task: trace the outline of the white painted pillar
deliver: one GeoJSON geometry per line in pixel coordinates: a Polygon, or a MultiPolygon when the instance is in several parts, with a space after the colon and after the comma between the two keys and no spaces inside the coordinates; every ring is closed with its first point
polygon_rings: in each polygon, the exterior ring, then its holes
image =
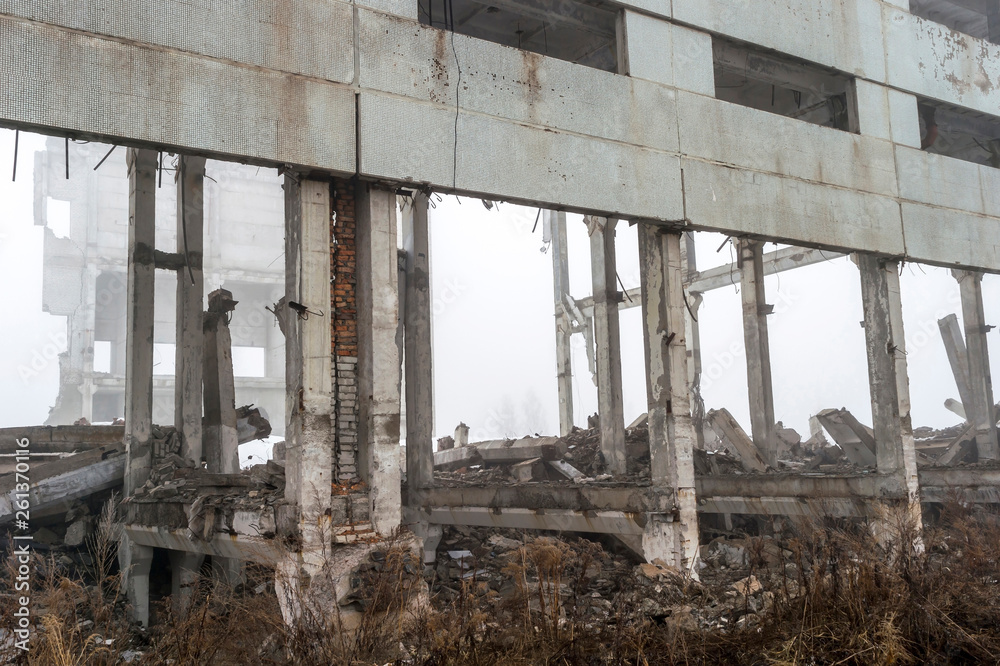
{"type": "Polygon", "coordinates": [[[177,189],[177,253],[185,257],[187,268],[177,272],[175,371],[175,425],[183,437],[181,456],[198,464],[202,458],[202,410],[204,335],[202,328],[204,307],[203,251],[204,241],[204,197],[203,190],[206,158],[181,155],[178,160],[177,189]]]}
{"type": "Polygon", "coordinates": [[[572,325],[566,309],[566,298],[570,293],[568,249],[566,216],[565,212],[543,211],[551,238],[550,250],[552,257],[557,369],[557,376],[560,434],[564,437],[571,432],[574,426],[573,381],[572,362],[572,325]]]}
{"type": "Polygon", "coordinates": [[[741,273],[741,289],[749,400],[753,442],[769,465],[776,466],[777,452],[770,357],[767,318],[771,308],[766,304],[763,264],[763,242],[741,239],[737,244],[741,273]]]}
{"type": "Polygon", "coordinates": [[[398,319],[398,271],[396,197],[394,192],[361,182],[356,189],[357,236],[356,240],[359,349],[358,373],[359,379],[359,439],[362,476],[368,484],[373,528],[381,535],[389,535],[401,522],[400,419],[400,397],[398,383],[400,361],[395,339],[398,319]]]}
{"type": "Polygon", "coordinates": [[[662,230],[655,225],[641,223],[638,228],[643,318],[643,334],[647,376],[648,420],[652,482],[655,487],[672,488],[677,511],[674,523],[650,518],[643,540],[643,551],[647,560],[660,558],[694,574],[698,555],[699,535],[693,458],[696,436],[691,414],[691,398],[688,379],[688,352],[686,338],[687,315],[684,299],[681,254],[681,234],[662,230]]]}
{"type": "Polygon", "coordinates": [[[433,431],[434,421],[432,336],[428,212],[428,197],[422,193],[416,193],[404,214],[404,240],[407,257],[406,266],[405,349],[406,401],[407,482],[410,489],[427,488],[433,484],[433,431]]]}
{"type": "MultiPolygon", "coordinates": [[[[860,271],[873,420],[873,426],[878,472],[883,477],[895,477],[901,481],[906,492],[909,512],[916,525],[920,525],[919,483],[912,426],[907,367],[898,271],[898,262],[865,253],[857,253],[857,261],[860,271]]],[[[885,480],[891,486],[897,485],[885,480]]]]}
{"type": "Polygon", "coordinates": [[[230,291],[219,289],[210,294],[208,311],[204,317],[204,363],[203,367],[205,420],[203,454],[209,472],[227,474],[239,473],[237,419],[236,415],[231,336],[228,325],[228,320],[236,306],[230,291]]]}
{"type": "Polygon", "coordinates": [[[600,420],[601,449],[610,473],[624,475],[627,471],[627,460],[624,433],[624,414],[622,394],[622,379],[620,347],[619,308],[615,247],[615,227],[618,220],[588,216],[585,220],[590,231],[595,332],[597,355],[598,401],[600,420]]]}
{"type": "Polygon", "coordinates": [[[988,329],[985,321],[982,288],[983,273],[956,270],[952,273],[959,283],[960,287],[967,354],[971,405],[965,405],[969,418],[976,423],[976,438],[979,460],[997,460],[1000,456],[998,447],[994,400],[990,367],[987,334],[988,329]]]}
{"type": "Polygon", "coordinates": [[[285,250],[286,272],[285,310],[286,390],[286,499],[297,505],[303,558],[310,566],[321,566],[323,556],[328,552],[332,537],[330,519],[333,474],[332,379],[332,350],[330,264],[330,225],[332,213],[329,183],[307,179],[289,173],[285,179],[285,250]],[[305,308],[308,312],[297,310],[292,303],[305,308]]]}

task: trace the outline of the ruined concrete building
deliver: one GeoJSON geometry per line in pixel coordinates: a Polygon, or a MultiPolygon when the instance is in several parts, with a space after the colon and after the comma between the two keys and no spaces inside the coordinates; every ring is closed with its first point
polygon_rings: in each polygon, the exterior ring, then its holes
{"type": "Polygon", "coordinates": [[[177,590],[207,555],[225,572],[241,559],[273,562],[296,588],[348,543],[377,539],[406,524],[431,547],[446,523],[616,534],[644,556],[694,570],[700,519],[722,514],[879,517],[887,505],[919,518],[921,505],[954,492],[971,502],[997,502],[1000,468],[929,464],[917,454],[911,422],[898,273],[901,261],[950,267],[961,287],[964,327],[954,359],[969,425],[947,461],[972,448],[980,461],[997,461],[998,451],[981,288],[982,273],[1000,271],[1000,25],[996,3],[967,0],[571,0],[555,3],[520,0],[262,0],[248,3],[76,1],[0,4],[0,124],[124,146],[129,196],[125,351],[125,489],[130,498],[120,551],[136,616],[147,620],[150,565],[158,550],[167,549],[177,590]],[[600,448],[610,481],[446,485],[433,471],[428,196],[436,191],[545,207],[555,253],[555,303],[562,434],[575,424],[569,385],[568,340],[577,331],[593,337],[600,406],[600,448]],[[261,496],[233,467],[232,379],[225,366],[227,296],[217,290],[206,304],[206,157],[279,168],[284,186],[284,299],[277,310],[284,333],[286,430],[283,492],[261,496]],[[825,414],[859,464],[854,472],[780,472],[771,386],[765,275],[830,256],[852,253],[862,290],[873,420],[870,432],[843,414],[825,414]],[[738,264],[724,270],[741,282],[752,431],[743,441],[723,413],[714,421],[758,472],[741,475],[695,469],[700,432],[697,302],[720,275],[696,270],[689,247],[693,231],[727,233],[738,244],[738,264]],[[638,224],[641,288],[631,301],[642,309],[648,393],[648,472],[622,483],[630,462],[622,414],[614,228],[638,224]],[[156,438],[153,425],[154,272],[158,268],[176,271],[176,437],[156,438]],[[566,297],[564,211],[585,213],[591,240],[594,297],[583,303],[566,297]],[[159,153],[177,154],[177,235],[168,245],[155,237],[159,153]],[[398,244],[405,249],[405,287],[400,290],[398,244]],[[402,430],[407,442],[405,488],[399,454],[402,430]],[[765,256],[765,240],[796,246],[765,256]],[[208,472],[183,466],[206,457],[208,472]]]}

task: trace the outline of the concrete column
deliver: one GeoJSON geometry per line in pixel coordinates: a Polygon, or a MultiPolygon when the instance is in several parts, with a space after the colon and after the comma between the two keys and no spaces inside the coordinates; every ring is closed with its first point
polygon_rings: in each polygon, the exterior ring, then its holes
{"type": "Polygon", "coordinates": [[[982,288],[982,273],[966,271],[953,271],[954,277],[958,280],[960,287],[967,354],[971,405],[965,405],[969,420],[976,423],[976,435],[977,449],[980,460],[997,460],[1000,456],[998,448],[994,400],[989,360],[987,333],[989,329],[985,322],[982,288]]]}
{"type": "Polygon", "coordinates": [[[400,422],[399,359],[395,339],[398,317],[396,193],[361,182],[356,189],[357,235],[356,241],[359,350],[358,368],[360,409],[359,428],[360,460],[362,476],[368,484],[373,528],[381,535],[389,535],[401,522],[400,422]]]}
{"type": "Polygon", "coordinates": [[[202,401],[204,336],[203,332],[204,290],[203,266],[204,222],[204,201],[203,188],[206,158],[181,155],[178,161],[177,188],[177,252],[186,257],[187,269],[177,272],[175,375],[175,425],[183,436],[181,456],[198,464],[202,458],[202,401]]]}
{"type": "Polygon", "coordinates": [[[572,338],[572,325],[566,309],[566,298],[570,293],[568,249],[566,216],[564,212],[545,211],[546,221],[550,231],[553,268],[554,307],[556,338],[557,376],[560,432],[564,437],[571,432],[574,426],[573,383],[571,342],[572,338]]]}
{"type": "Polygon", "coordinates": [[[129,181],[129,235],[126,318],[125,442],[127,457],[125,480],[126,498],[149,478],[152,461],[151,437],[153,398],[153,359],[155,268],[154,260],[155,238],[155,195],[157,156],[156,151],[128,149],[127,158],[129,181]]]}
{"type": "Polygon", "coordinates": [[[974,413],[976,400],[970,387],[969,360],[964,334],[955,314],[950,314],[938,321],[939,329],[956,384],[962,406],[967,416],[962,417],[971,420],[970,414],[974,413]]]}
{"type": "Polygon", "coordinates": [[[149,575],[154,552],[152,547],[135,544],[128,536],[123,536],[119,549],[119,566],[123,576],[126,593],[130,607],[131,619],[145,627],[149,626],[149,575]]]}
{"type": "Polygon", "coordinates": [[[766,303],[762,254],[763,242],[741,239],[737,244],[741,274],[741,288],[750,413],[753,441],[769,465],[775,466],[777,461],[777,447],[774,431],[775,425],[767,317],[771,309],[766,303]]]}
{"type": "Polygon", "coordinates": [[[620,354],[619,303],[615,250],[615,228],[617,220],[587,216],[586,221],[590,230],[595,332],[597,356],[598,400],[600,420],[601,448],[609,472],[615,474],[626,474],[627,462],[624,434],[624,415],[622,393],[622,376],[620,354]]]}
{"type": "Polygon", "coordinates": [[[656,519],[649,519],[643,541],[643,552],[648,561],[659,557],[679,567],[693,571],[698,552],[698,524],[693,457],[696,435],[691,415],[691,397],[688,380],[688,353],[686,339],[687,314],[684,299],[681,257],[681,233],[665,232],[653,224],[639,224],[639,241],[644,347],[647,372],[648,421],[652,482],[654,486],[673,489],[677,515],[673,522],[656,519]]]}
{"type": "Polygon", "coordinates": [[[329,183],[305,179],[289,173],[285,179],[285,245],[286,279],[285,311],[286,389],[286,500],[297,505],[303,556],[313,565],[320,565],[332,538],[330,525],[331,485],[333,480],[332,367],[331,293],[330,286],[330,224],[332,212],[329,183]]]}
{"type": "Polygon", "coordinates": [[[413,196],[412,204],[404,214],[404,242],[407,255],[406,268],[405,346],[406,400],[406,463],[408,488],[429,488],[433,483],[433,432],[434,420],[430,275],[428,214],[428,197],[421,192],[413,196]]]}
{"type": "Polygon", "coordinates": [[[858,253],[857,260],[860,271],[873,420],[873,427],[878,471],[881,476],[893,476],[902,481],[902,486],[887,480],[883,481],[887,488],[905,490],[910,513],[918,525],[920,520],[919,487],[916,458],[911,419],[906,356],[898,273],[898,263],[865,253],[858,253]]]}
{"type": "Polygon", "coordinates": [[[204,436],[203,455],[207,463],[207,470],[213,473],[234,474],[239,472],[237,423],[231,337],[228,322],[237,302],[233,300],[231,292],[222,289],[210,293],[208,311],[204,317],[204,336],[205,342],[203,371],[204,381],[204,436]]]}
{"type": "MultiPolygon", "coordinates": [[[[703,298],[700,293],[690,293],[685,290],[686,296],[685,305],[690,314],[686,318],[686,336],[688,360],[688,379],[691,395],[691,413],[695,430],[697,448],[704,448],[704,438],[703,425],[705,414],[704,404],[700,391],[700,386],[702,371],[699,313],[703,298]]],[[[697,274],[697,264],[694,232],[683,232],[681,246],[681,263],[684,286],[690,284],[697,274]]]]}
{"type": "Polygon", "coordinates": [[[204,554],[170,550],[169,557],[172,577],[171,592],[172,611],[176,617],[181,618],[185,616],[190,609],[200,576],[200,570],[205,557],[204,554]]]}

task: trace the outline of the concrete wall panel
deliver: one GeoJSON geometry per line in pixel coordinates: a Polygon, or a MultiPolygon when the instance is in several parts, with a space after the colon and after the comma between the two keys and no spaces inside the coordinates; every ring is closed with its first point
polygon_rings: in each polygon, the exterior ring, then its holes
{"type": "Polygon", "coordinates": [[[355,169],[354,94],[350,88],[254,68],[242,67],[192,55],[95,38],[51,26],[7,18],[0,20],[0,120],[185,148],[200,151],[318,167],[348,173],[355,169]]]}
{"type": "Polygon", "coordinates": [[[865,248],[870,251],[899,256],[904,252],[899,206],[894,199],[750,171],[736,169],[684,158],[682,162],[687,218],[695,227],[735,234],[746,233],[771,238],[793,240],[802,245],[817,244],[835,248],[865,248]]]}
{"type": "Polygon", "coordinates": [[[886,141],[844,132],[702,96],[678,92],[681,151],[686,155],[761,171],[892,196],[896,196],[896,176],[892,145],[886,141]]]}
{"type": "Polygon", "coordinates": [[[885,77],[885,60],[882,43],[881,2],[871,0],[673,0],[673,14],[677,21],[740,40],[749,42],[872,80],[883,81],[885,77]]]}
{"type": "Polygon", "coordinates": [[[957,211],[904,202],[901,207],[907,254],[913,260],[946,265],[951,264],[963,267],[976,267],[992,271],[1000,271],[1000,219],[968,214],[957,211]]]}
{"type": "Polygon", "coordinates": [[[421,182],[501,198],[527,200],[584,210],[598,210],[630,217],[675,220],[683,219],[679,160],[675,155],[607,141],[538,128],[493,117],[463,112],[458,119],[456,151],[456,118],[454,109],[373,93],[362,93],[360,104],[360,128],[361,172],[368,176],[421,182]],[[457,153],[457,169],[452,156],[457,153]]]}
{"type": "Polygon", "coordinates": [[[0,0],[0,13],[116,38],[187,51],[212,57],[340,82],[352,82],[354,71],[352,6],[348,3],[326,0],[226,0],[156,0],[47,0],[43,2],[25,2],[21,0],[0,0]]]}
{"type": "Polygon", "coordinates": [[[896,150],[901,199],[982,214],[986,212],[980,173],[985,168],[977,164],[897,145],[896,150]]]}
{"type": "Polygon", "coordinates": [[[360,87],[405,96],[454,108],[457,89],[459,102],[464,110],[662,150],[677,151],[677,136],[674,91],[668,88],[477,39],[433,29],[410,21],[363,10],[359,11],[360,87]]]}
{"type": "Polygon", "coordinates": [[[926,20],[885,5],[886,49],[888,65],[888,84],[916,94],[991,114],[1000,116],[1000,46],[951,30],[943,25],[926,20]]]}
{"type": "Polygon", "coordinates": [[[624,48],[627,55],[627,73],[634,78],[640,78],[711,96],[715,95],[712,43],[711,35],[628,10],[623,13],[624,29],[624,48]]]}

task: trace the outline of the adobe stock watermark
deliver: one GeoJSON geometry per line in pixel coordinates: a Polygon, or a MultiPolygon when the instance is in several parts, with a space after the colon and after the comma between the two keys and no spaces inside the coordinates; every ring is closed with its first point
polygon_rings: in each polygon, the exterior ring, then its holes
{"type": "Polygon", "coordinates": [[[67,349],[67,334],[63,331],[48,334],[48,342],[30,352],[30,362],[18,364],[17,371],[23,385],[27,386],[29,381],[37,377],[49,367],[50,363],[57,360],[60,354],[67,349]]]}
{"type": "Polygon", "coordinates": [[[12,567],[16,573],[14,588],[15,595],[12,632],[17,639],[14,643],[15,647],[23,651],[28,651],[31,634],[31,616],[30,605],[31,583],[31,562],[33,557],[31,546],[29,489],[30,485],[30,441],[26,438],[16,439],[17,449],[14,455],[15,461],[15,483],[13,496],[15,513],[15,529],[11,553],[12,567]]]}
{"type": "MultiPolygon", "coordinates": [[[[709,390],[715,382],[723,378],[745,354],[745,346],[742,340],[738,342],[733,342],[728,349],[714,354],[710,362],[703,362],[701,382],[701,392],[709,390]]],[[[776,292],[773,313],[778,314],[783,314],[789,311],[799,299],[795,293],[783,288],[776,292]]]]}

